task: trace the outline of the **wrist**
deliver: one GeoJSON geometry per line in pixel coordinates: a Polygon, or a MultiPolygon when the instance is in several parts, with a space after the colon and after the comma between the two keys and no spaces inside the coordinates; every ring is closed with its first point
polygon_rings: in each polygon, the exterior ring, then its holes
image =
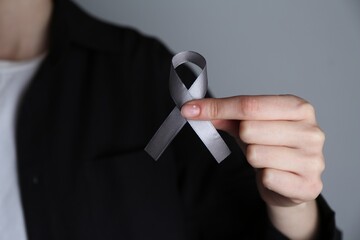
{"type": "Polygon", "coordinates": [[[317,204],[315,200],[307,202],[292,206],[280,206],[268,205],[267,207],[269,218],[273,225],[282,233],[286,236],[291,239],[316,239],[317,234],[319,229],[319,218],[318,213],[317,204]]]}

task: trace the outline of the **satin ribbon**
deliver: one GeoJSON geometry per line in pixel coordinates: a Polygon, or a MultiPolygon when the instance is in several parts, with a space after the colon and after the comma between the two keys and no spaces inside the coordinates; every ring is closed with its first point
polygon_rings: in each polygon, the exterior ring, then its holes
{"type": "Polygon", "coordinates": [[[198,53],[190,51],[185,51],[177,54],[173,57],[170,72],[169,83],[170,93],[176,105],[174,108],[154,135],[145,148],[145,151],[153,158],[157,160],[181,129],[188,122],[192,128],[202,141],[219,164],[222,161],[231,153],[228,147],[220,135],[210,121],[204,121],[188,120],[182,117],[180,110],[183,104],[191,100],[204,98],[207,90],[208,84],[205,58],[198,53]],[[187,89],[176,72],[177,67],[187,62],[191,62],[201,68],[201,72],[189,89],[187,89]]]}

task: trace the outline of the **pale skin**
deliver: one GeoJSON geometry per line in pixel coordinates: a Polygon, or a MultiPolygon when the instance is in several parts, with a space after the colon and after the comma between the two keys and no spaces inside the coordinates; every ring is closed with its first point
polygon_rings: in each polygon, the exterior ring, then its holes
{"type": "Polygon", "coordinates": [[[182,115],[188,119],[201,120],[211,120],[217,128],[226,131],[237,139],[245,154],[249,163],[253,166],[256,171],[258,187],[260,194],[267,205],[269,217],[275,227],[291,239],[315,239],[317,234],[319,222],[316,200],[322,189],[321,175],[324,169],[324,159],[322,151],[325,137],[317,123],[313,106],[301,98],[290,95],[274,95],[272,96],[238,96],[220,99],[204,99],[188,102],[182,108],[182,115]]]}
{"type": "Polygon", "coordinates": [[[7,60],[16,61],[27,60],[36,57],[44,53],[47,48],[47,37],[52,8],[52,1],[46,0],[0,0],[0,60],[7,60]]]}
{"type": "MultiPolygon", "coordinates": [[[[237,139],[245,154],[249,163],[256,169],[259,192],[267,205],[269,217],[275,227],[291,239],[316,239],[319,221],[315,199],[321,191],[322,187],[321,174],[324,169],[324,159],[322,151],[324,140],[324,135],[317,124],[314,109],[309,103],[297,97],[287,95],[277,96],[239,96],[221,99],[205,99],[193,101],[183,105],[182,114],[189,119],[202,120],[212,120],[216,127],[226,131],[237,139]]],[[[46,0],[0,0],[0,60],[6,60],[19,61],[34,58],[44,53],[47,49],[47,39],[52,7],[52,1],[46,0]]]]}

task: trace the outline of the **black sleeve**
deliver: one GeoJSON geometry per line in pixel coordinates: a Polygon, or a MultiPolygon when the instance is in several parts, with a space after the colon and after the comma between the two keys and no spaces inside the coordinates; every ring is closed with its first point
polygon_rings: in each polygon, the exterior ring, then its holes
{"type": "Polygon", "coordinates": [[[335,219],[335,214],[334,212],[329,206],[321,194],[317,199],[317,201],[320,217],[320,230],[319,239],[329,239],[333,240],[342,239],[342,235],[338,228],[337,230],[335,219]]]}

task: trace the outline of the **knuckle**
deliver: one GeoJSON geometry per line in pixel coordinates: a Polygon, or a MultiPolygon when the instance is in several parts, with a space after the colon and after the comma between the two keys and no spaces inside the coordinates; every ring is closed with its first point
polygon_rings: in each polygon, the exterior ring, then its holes
{"type": "Polygon", "coordinates": [[[321,180],[319,179],[315,179],[317,180],[313,180],[310,184],[309,191],[310,189],[309,194],[309,199],[311,199],[311,200],[316,198],[321,192],[323,188],[323,184],[321,180]]]}
{"type": "Polygon", "coordinates": [[[239,136],[242,141],[246,143],[250,143],[251,141],[250,122],[248,121],[241,121],[239,125],[239,136]]]}
{"type": "Polygon", "coordinates": [[[296,198],[302,201],[309,201],[313,200],[317,198],[321,192],[323,188],[323,184],[320,178],[312,178],[305,181],[300,188],[298,197],[296,198]]]}
{"type": "Polygon", "coordinates": [[[239,111],[241,112],[243,116],[249,116],[253,115],[253,113],[258,111],[259,109],[259,102],[256,98],[248,96],[246,96],[239,98],[239,102],[238,107],[239,105],[239,111]]]}
{"type": "Polygon", "coordinates": [[[304,119],[314,119],[316,114],[315,109],[310,103],[302,99],[300,99],[299,102],[299,110],[304,117],[304,119]]]}
{"type": "Polygon", "coordinates": [[[209,103],[207,111],[208,112],[208,116],[212,119],[216,119],[218,117],[219,111],[219,107],[217,101],[213,100],[212,99],[209,103]]]}
{"type": "Polygon", "coordinates": [[[272,178],[273,180],[272,173],[268,170],[270,169],[263,169],[262,174],[262,176],[261,181],[264,187],[270,190],[272,189],[272,185],[273,183],[272,178]]]}
{"type": "Polygon", "coordinates": [[[317,139],[319,143],[324,143],[326,138],[325,133],[319,128],[317,128],[316,139],[317,139]]]}
{"type": "Polygon", "coordinates": [[[314,161],[318,164],[316,164],[317,172],[321,173],[324,172],[325,168],[325,164],[324,157],[321,153],[321,157],[319,157],[317,161],[314,161]]]}
{"type": "Polygon", "coordinates": [[[297,96],[293,94],[283,94],[285,95],[281,95],[279,96],[284,96],[288,98],[289,101],[293,101],[294,103],[298,103],[298,106],[301,106],[301,104],[307,102],[304,99],[297,96]]]}
{"type": "Polygon", "coordinates": [[[325,159],[322,153],[320,158],[319,165],[319,172],[322,173],[325,171],[326,166],[325,161],[325,159]]]}
{"type": "Polygon", "coordinates": [[[316,126],[310,129],[310,133],[308,137],[309,140],[314,144],[322,146],[325,141],[325,134],[321,129],[316,126]]]}
{"type": "Polygon", "coordinates": [[[321,174],[325,169],[325,162],[322,153],[320,157],[316,157],[314,160],[309,163],[309,169],[312,174],[321,174]]]}
{"type": "Polygon", "coordinates": [[[249,163],[249,164],[255,168],[259,167],[258,166],[258,160],[256,154],[257,156],[256,150],[256,146],[252,145],[248,145],[247,148],[246,153],[246,157],[249,163]]]}

